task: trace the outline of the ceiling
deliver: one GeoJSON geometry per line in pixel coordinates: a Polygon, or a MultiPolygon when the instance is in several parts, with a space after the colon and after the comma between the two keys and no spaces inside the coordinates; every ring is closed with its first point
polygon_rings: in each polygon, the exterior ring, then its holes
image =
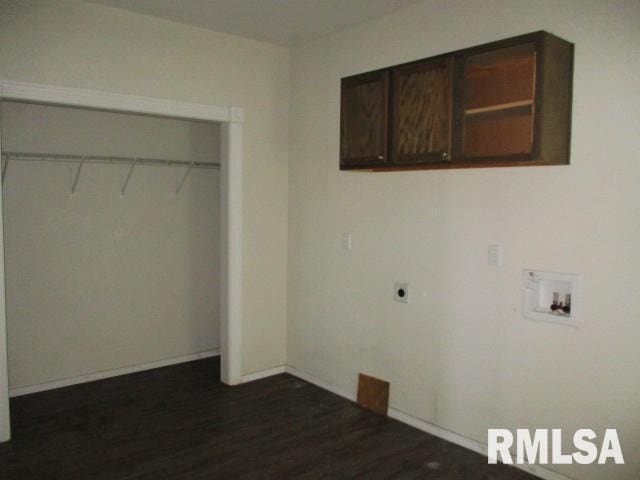
{"type": "Polygon", "coordinates": [[[179,0],[86,0],[91,2],[153,16],[194,26],[256,39],[276,44],[290,46],[314,39],[362,22],[399,10],[423,0],[179,0]]]}

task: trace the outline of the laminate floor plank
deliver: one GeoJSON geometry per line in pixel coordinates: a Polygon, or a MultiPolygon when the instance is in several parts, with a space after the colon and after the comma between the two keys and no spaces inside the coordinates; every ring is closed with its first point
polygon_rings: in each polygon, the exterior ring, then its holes
{"type": "Polygon", "coordinates": [[[485,457],[391,419],[373,414],[342,398],[287,374],[279,375],[234,387],[228,387],[219,382],[219,359],[206,359],[11,399],[13,440],[0,446],[0,478],[10,480],[126,480],[299,479],[304,480],[335,479],[534,480],[533,476],[509,466],[488,464],[485,457]]]}

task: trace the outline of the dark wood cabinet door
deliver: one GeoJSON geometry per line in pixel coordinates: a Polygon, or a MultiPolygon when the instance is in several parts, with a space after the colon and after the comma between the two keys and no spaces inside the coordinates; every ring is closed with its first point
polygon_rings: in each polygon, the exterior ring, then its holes
{"type": "Polygon", "coordinates": [[[405,165],[448,161],[450,153],[450,140],[452,105],[452,80],[451,57],[400,66],[392,69],[392,81],[391,160],[393,164],[405,165]]]}
{"type": "Polygon", "coordinates": [[[360,168],[371,168],[387,164],[388,100],[389,78],[388,70],[383,70],[346,78],[342,80],[341,97],[341,152],[340,165],[341,169],[360,168]]]}

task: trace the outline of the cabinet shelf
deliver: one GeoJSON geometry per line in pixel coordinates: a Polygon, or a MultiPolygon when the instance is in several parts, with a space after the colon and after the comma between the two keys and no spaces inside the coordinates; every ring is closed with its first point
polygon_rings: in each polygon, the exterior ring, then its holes
{"type": "Polygon", "coordinates": [[[470,108],[465,110],[465,115],[475,115],[487,113],[498,112],[518,109],[519,111],[523,107],[531,107],[533,104],[533,99],[528,100],[516,101],[476,108],[470,108]]]}

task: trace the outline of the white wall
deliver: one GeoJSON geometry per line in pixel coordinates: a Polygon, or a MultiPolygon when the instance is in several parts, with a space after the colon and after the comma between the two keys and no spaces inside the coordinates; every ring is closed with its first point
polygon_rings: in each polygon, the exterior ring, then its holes
{"type": "Polygon", "coordinates": [[[627,466],[553,466],[549,467],[579,479],[636,479],[640,474],[640,310],[639,293],[640,195],[640,113],[640,4],[636,1],[547,0],[431,1],[294,49],[291,58],[291,84],[288,317],[288,363],[346,390],[355,391],[358,372],[366,372],[391,381],[391,407],[485,443],[487,427],[563,427],[571,436],[576,429],[618,427],[627,466]],[[576,43],[571,166],[387,173],[339,172],[339,142],[339,82],[341,77],[540,29],[547,30],[576,43]],[[583,327],[579,330],[524,320],[520,311],[522,269],[528,268],[583,274],[583,327]],[[409,281],[411,299],[408,305],[392,302],[392,281],[409,281]],[[504,264],[499,269],[487,266],[487,246],[495,242],[504,246],[504,264]],[[353,252],[341,250],[341,233],[353,233],[353,252]]]}
{"type": "Polygon", "coordinates": [[[218,105],[244,106],[246,118],[243,129],[243,230],[246,240],[243,246],[243,323],[242,327],[243,369],[245,374],[283,364],[285,360],[286,298],[288,100],[288,49],[102,6],[69,0],[0,0],[0,76],[5,79],[94,89],[127,94],[151,96],[218,105]]]}
{"type": "MultiPolygon", "coordinates": [[[[84,164],[74,197],[69,194],[78,165],[65,163],[9,161],[3,190],[6,288],[10,388],[22,387],[205,351],[219,347],[219,269],[220,205],[217,169],[193,169],[177,196],[175,191],[185,172],[185,167],[136,166],[123,197],[119,193],[129,170],[129,166],[84,164]]],[[[1,102],[2,145],[4,151],[88,155],[136,156],[149,158],[219,162],[220,125],[172,119],[18,103],[1,102]]]]}

